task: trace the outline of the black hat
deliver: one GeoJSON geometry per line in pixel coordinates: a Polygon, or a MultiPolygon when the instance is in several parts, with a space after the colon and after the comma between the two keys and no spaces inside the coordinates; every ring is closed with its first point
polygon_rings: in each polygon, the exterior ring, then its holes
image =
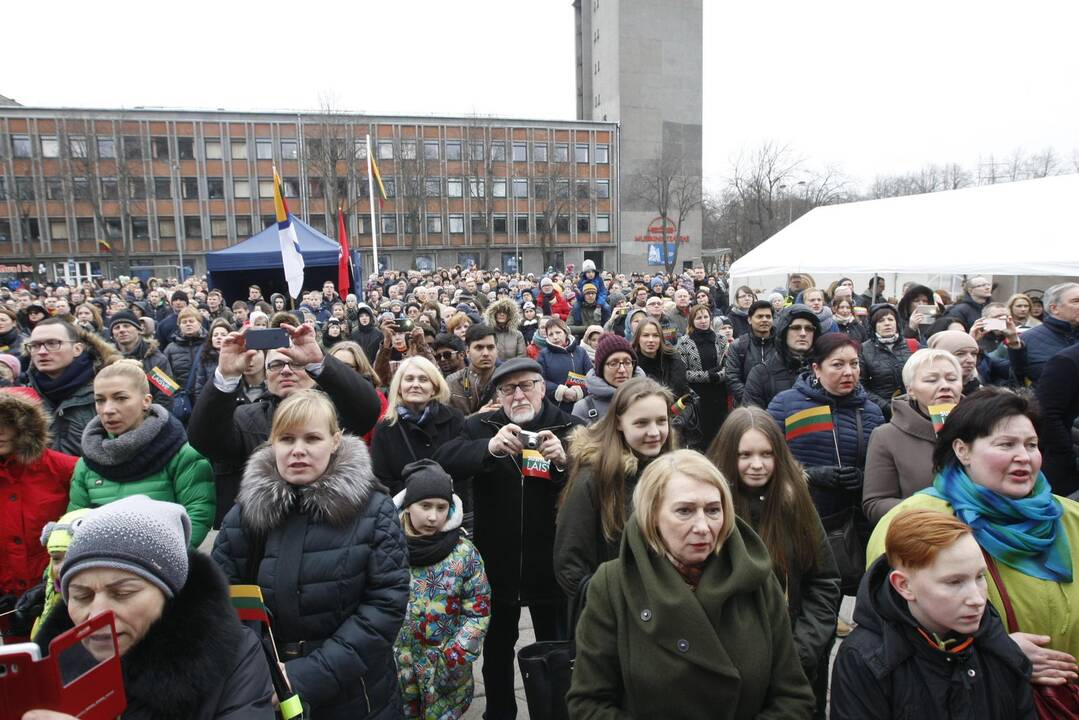
{"type": "Polygon", "coordinates": [[[539,363],[529,358],[518,357],[507,361],[496,367],[489,381],[489,387],[495,387],[500,380],[517,373],[524,372],[532,372],[542,375],[542,369],[539,363]]]}
{"type": "Polygon", "coordinates": [[[405,508],[416,502],[426,499],[433,498],[443,499],[452,504],[453,500],[453,481],[451,477],[436,461],[429,459],[422,459],[405,465],[402,471],[402,478],[405,483],[405,492],[401,507],[405,508]]]}
{"type": "Polygon", "coordinates": [[[117,324],[124,323],[130,324],[141,331],[142,327],[140,322],[130,310],[122,310],[115,313],[109,318],[108,326],[110,333],[117,324]]]}

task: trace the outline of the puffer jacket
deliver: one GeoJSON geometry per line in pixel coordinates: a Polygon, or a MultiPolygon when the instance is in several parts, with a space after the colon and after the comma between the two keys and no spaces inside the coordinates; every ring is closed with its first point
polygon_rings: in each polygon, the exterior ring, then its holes
{"type": "Polygon", "coordinates": [[[906,389],[902,379],[902,369],[906,362],[913,354],[907,340],[901,336],[889,346],[879,341],[874,334],[862,344],[860,361],[861,371],[861,383],[874,403],[879,407],[886,419],[891,417],[892,399],[905,393],[906,389]]]}
{"type": "MultiPolygon", "coordinates": [[[[804,373],[796,381],[794,387],[775,396],[767,409],[783,431],[787,417],[799,412],[826,405],[830,410],[834,431],[823,430],[800,435],[788,442],[793,455],[811,473],[817,468],[830,468],[837,465],[852,466],[864,470],[867,444],[872,431],[884,422],[883,415],[859,384],[849,395],[838,397],[830,394],[820,385],[812,381],[812,373],[804,373]]],[[[861,507],[861,488],[852,490],[825,488],[811,483],[810,492],[822,519],[852,507],[861,507]]]]}
{"type": "Polygon", "coordinates": [[[1042,468],[1056,495],[1069,495],[1079,489],[1079,428],[1076,424],[1079,413],[1079,344],[1057,354],[1046,363],[1036,393],[1043,414],[1044,428],[1040,434],[1044,463],[1042,468]]]}
{"type": "Polygon", "coordinates": [[[574,338],[567,349],[549,344],[540,352],[538,360],[545,383],[547,398],[558,405],[564,412],[571,412],[575,402],[563,401],[557,396],[559,385],[576,385],[585,389],[585,376],[593,367],[585,351],[574,338]],[[574,373],[575,377],[571,378],[569,373],[574,373]]]}
{"type": "Polygon", "coordinates": [[[181,335],[178,330],[172,334],[170,342],[163,352],[173,372],[172,377],[181,387],[185,387],[189,374],[194,370],[196,358],[199,354],[206,337],[206,329],[200,329],[198,336],[190,337],[181,335]]]}
{"type": "MultiPolygon", "coordinates": [[[[162,617],[151,625],[146,635],[120,660],[127,705],[123,720],[272,720],[277,717],[271,702],[273,692],[267,660],[258,637],[238,621],[224,577],[208,556],[190,551],[188,578],[180,592],[166,604],[162,617]]],[[[66,605],[61,603],[48,615],[35,639],[44,654],[52,640],[73,626],[66,605]]]]}
{"type": "Polygon", "coordinates": [[[583,266],[580,276],[577,282],[577,295],[582,298],[584,293],[583,289],[585,284],[593,284],[597,289],[597,303],[606,305],[609,292],[608,288],[606,284],[595,269],[589,269],[583,266]]]}
{"type": "Polygon", "coordinates": [[[855,630],[841,643],[833,668],[831,688],[831,718],[835,720],[894,719],[927,720],[1032,720],[1036,719],[1030,682],[1031,663],[1008,635],[996,611],[988,604],[971,646],[959,652],[944,652],[923,638],[907,604],[890,585],[887,557],[879,558],[863,578],[854,612],[855,630]]]}
{"type": "Polygon", "coordinates": [[[261,448],[249,460],[235,505],[225,518],[211,554],[232,584],[257,582],[274,619],[274,636],[292,687],[312,709],[312,718],[401,718],[402,709],[392,648],[404,618],[409,594],[409,574],[405,539],[392,502],[374,476],[366,447],[360,439],[343,435],[335,458],[320,478],[305,487],[291,487],[277,472],[272,445],[261,448]]]}
{"type": "Polygon", "coordinates": [[[762,364],[756,365],[748,372],[743,393],[742,404],[766,408],[778,393],[791,388],[800,374],[808,370],[808,357],[798,358],[791,353],[787,343],[787,335],[791,323],[795,318],[806,320],[814,325],[814,339],[821,335],[821,324],[817,316],[807,306],[796,304],[780,313],[775,326],[774,341],[775,352],[762,364]]]}
{"type": "Polygon", "coordinates": [[[12,448],[10,453],[0,459],[0,497],[5,498],[0,508],[0,595],[21,595],[38,583],[49,561],[48,553],[39,540],[45,523],[59,519],[67,505],[71,476],[78,458],[48,448],[48,420],[40,405],[13,392],[2,392],[0,396],[0,427],[12,430],[12,448]]]}
{"type": "Polygon", "coordinates": [[[494,329],[499,361],[505,361],[517,357],[524,357],[526,353],[526,343],[523,335],[518,328],[521,314],[517,304],[510,300],[504,299],[490,304],[484,312],[484,318],[487,325],[494,329]],[[504,326],[500,326],[494,321],[497,313],[505,313],[508,317],[508,321],[504,326]]]}
{"type": "Polygon", "coordinates": [[[981,318],[984,308],[987,303],[979,303],[972,298],[969,293],[964,293],[963,298],[952,306],[945,315],[956,318],[962,322],[966,327],[969,330],[977,320],[981,318]]]}
{"type": "Polygon", "coordinates": [[[430,407],[430,415],[421,426],[413,422],[399,419],[392,426],[384,419],[376,425],[370,449],[374,475],[395,495],[405,488],[401,470],[408,464],[417,460],[431,458],[439,446],[458,438],[465,418],[459,409],[433,401],[430,407]]]}
{"type": "Polygon", "coordinates": [[[212,466],[201,454],[186,442],[186,434],[181,423],[165,409],[156,405],[151,407],[149,417],[138,427],[114,438],[107,434],[98,416],[91,421],[84,432],[83,457],[78,460],[71,483],[68,511],[102,506],[128,496],[142,494],[157,500],[176,503],[185,506],[191,521],[191,548],[197,548],[208,532],[214,520],[216,505],[216,493],[212,466]]]}
{"type": "Polygon", "coordinates": [[[374,363],[377,353],[383,342],[383,335],[375,324],[375,316],[370,307],[365,304],[359,304],[357,311],[357,319],[355,327],[351,334],[351,339],[359,344],[363,350],[369,362],[374,363]],[[360,324],[359,317],[362,313],[371,317],[371,322],[366,325],[360,324]]]}
{"type": "Polygon", "coordinates": [[[571,314],[570,331],[579,338],[583,336],[588,326],[595,325],[604,326],[610,318],[611,310],[607,305],[598,301],[592,304],[585,304],[583,296],[574,304],[571,314]]]}
{"type": "Polygon", "coordinates": [[[728,387],[736,405],[742,404],[746,378],[754,366],[765,363],[775,352],[775,332],[774,327],[767,338],[759,338],[751,332],[736,339],[731,345],[731,349],[726,358],[724,368],[728,387]]]}
{"type": "Polygon", "coordinates": [[[1027,362],[1024,374],[1028,382],[1035,384],[1039,381],[1044,366],[1053,355],[1079,342],[1079,329],[1073,327],[1067,322],[1045,313],[1042,324],[1022,334],[1022,341],[1027,349],[1027,362]]]}

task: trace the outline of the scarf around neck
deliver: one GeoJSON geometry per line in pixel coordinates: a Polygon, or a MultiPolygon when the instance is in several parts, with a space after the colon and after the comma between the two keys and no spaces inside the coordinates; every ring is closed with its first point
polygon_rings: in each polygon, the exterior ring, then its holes
{"type": "Polygon", "coordinates": [[[425,427],[429,420],[434,417],[437,405],[437,401],[431,401],[426,405],[421,413],[417,415],[404,405],[397,405],[398,418],[402,421],[408,422],[422,428],[425,427]]]}
{"type": "Polygon", "coordinates": [[[43,373],[34,371],[35,382],[42,395],[49,399],[54,405],[61,403],[93,379],[93,362],[88,352],[84,352],[80,355],[76,356],[68,367],[63,370],[59,376],[54,379],[43,373]]]}
{"type": "Polygon", "coordinates": [[[877,340],[881,343],[885,345],[893,345],[898,341],[900,337],[898,333],[888,336],[882,336],[878,333],[875,333],[877,340]]]}
{"type": "Polygon", "coordinates": [[[99,416],[95,416],[87,425],[82,439],[83,459],[88,468],[109,480],[122,482],[140,479],[161,471],[186,442],[186,433],[180,421],[162,407],[156,404],[151,406],[147,416],[139,426],[118,436],[111,436],[105,429],[99,416]]]}
{"type": "Polygon", "coordinates": [[[406,535],[410,567],[426,567],[441,561],[452,552],[458,541],[461,529],[457,527],[451,530],[437,533],[427,536],[420,536],[406,535]]]}
{"type": "Polygon", "coordinates": [[[1044,475],[1039,472],[1031,494],[1027,497],[1018,499],[1009,498],[976,484],[956,463],[938,473],[932,486],[922,492],[950,503],[959,519],[971,527],[978,544],[996,560],[1027,575],[1052,582],[1072,582],[1073,574],[1069,540],[1061,522],[1063,509],[1059,501],[1052,495],[1050,486],[1044,475]]]}

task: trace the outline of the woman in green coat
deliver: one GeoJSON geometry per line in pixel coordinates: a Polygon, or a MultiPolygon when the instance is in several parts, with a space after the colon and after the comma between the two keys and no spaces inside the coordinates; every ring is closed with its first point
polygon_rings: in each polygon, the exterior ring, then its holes
{"type": "Polygon", "coordinates": [[[215,515],[216,498],[212,466],[205,458],[187,443],[186,433],[181,423],[165,409],[153,403],[145,373],[137,360],[123,359],[103,368],[94,379],[94,398],[97,415],[88,423],[82,438],[82,457],[77,463],[71,483],[69,511],[86,507],[98,507],[129,495],[144,494],[154,499],[181,504],[187,511],[192,524],[191,547],[196,549],[207,534],[215,515]]]}
{"type": "Polygon", "coordinates": [[[705,719],[806,718],[813,714],[814,698],[794,648],[786,604],[765,545],[735,513],[726,480],[708,460],[693,450],[679,450],[655,459],[641,476],[632,498],[635,512],[626,525],[619,558],[600,566],[589,586],[585,608],[577,628],[577,659],[567,703],[574,719],[654,718],[705,719]]]}

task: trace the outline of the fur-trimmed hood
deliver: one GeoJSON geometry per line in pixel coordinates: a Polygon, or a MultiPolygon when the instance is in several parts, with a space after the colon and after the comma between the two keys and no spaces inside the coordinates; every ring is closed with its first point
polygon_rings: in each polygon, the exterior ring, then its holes
{"type": "Polygon", "coordinates": [[[104,367],[111,364],[122,357],[119,352],[102,337],[94,333],[79,329],[80,341],[86,348],[84,352],[89,353],[93,360],[93,365],[95,374],[104,367]]]}
{"type": "Polygon", "coordinates": [[[346,524],[362,511],[373,492],[380,490],[389,494],[373,473],[369,452],[361,439],[342,434],[339,448],[326,471],[320,478],[306,486],[290,486],[277,471],[272,445],[266,444],[257,449],[248,460],[236,501],[242,509],[243,524],[246,530],[264,534],[282,524],[286,516],[296,508],[311,513],[315,519],[339,527],[346,524]]]}
{"type": "Polygon", "coordinates": [[[517,304],[511,300],[507,299],[502,299],[490,304],[484,311],[484,319],[487,324],[493,328],[497,328],[495,320],[495,315],[500,312],[505,312],[508,316],[507,328],[512,329],[517,329],[521,320],[521,311],[517,304]]]}
{"type": "Polygon", "coordinates": [[[15,392],[0,392],[0,425],[14,428],[13,447],[13,454],[20,464],[29,464],[38,460],[51,441],[49,429],[51,420],[39,401],[35,402],[15,392]]]}

